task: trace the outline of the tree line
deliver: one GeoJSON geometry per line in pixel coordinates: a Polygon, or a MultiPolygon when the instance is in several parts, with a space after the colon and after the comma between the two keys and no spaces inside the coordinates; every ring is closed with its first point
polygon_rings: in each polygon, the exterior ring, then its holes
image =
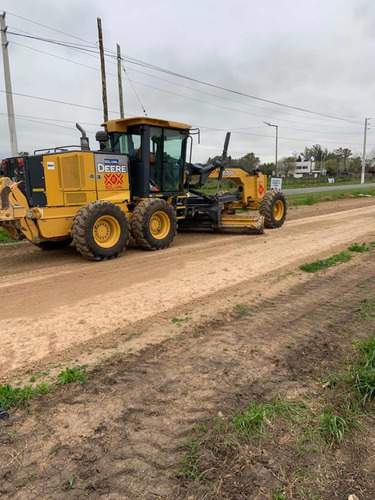
{"type": "MultiPolygon", "coordinates": [[[[304,151],[300,152],[295,151],[290,156],[281,158],[278,162],[277,169],[279,175],[287,176],[293,174],[297,166],[297,162],[315,160],[315,170],[325,171],[327,176],[334,176],[347,173],[359,173],[362,168],[362,158],[360,154],[354,152],[348,148],[341,147],[336,149],[331,150],[324,148],[319,144],[315,144],[310,147],[305,147],[304,151]]],[[[248,170],[252,170],[258,167],[264,174],[271,175],[275,170],[275,163],[271,162],[260,164],[260,158],[256,156],[252,151],[239,158],[234,158],[228,155],[227,164],[237,164],[243,166],[248,170]]],[[[366,168],[372,167],[375,162],[375,149],[366,155],[366,168]]],[[[206,164],[209,164],[220,159],[220,155],[213,158],[209,157],[206,164]]]]}

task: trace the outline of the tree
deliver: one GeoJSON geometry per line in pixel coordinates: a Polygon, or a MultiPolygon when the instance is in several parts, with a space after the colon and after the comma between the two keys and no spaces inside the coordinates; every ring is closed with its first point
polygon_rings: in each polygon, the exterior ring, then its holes
{"type": "Polygon", "coordinates": [[[259,166],[260,171],[264,174],[268,176],[271,176],[275,170],[275,164],[272,162],[268,163],[263,163],[263,164],[259,166]]]}
{"type": "MultiPolygon", "coordinates": [[[[260,161],[259,157],[256,157],[254,153],[252,152],[246,154],[242,157],[238,159],[228,156],[227,161],[228,165],[240,165],[248,170],[252,170],[258,167],[260,161]]],[[[207,164],[211,164],[215,162],[220,160],[221,156],[219,155],[212,158],[210,156],[207,161],[207,164]]]]}
{"type": "Polygon", "coordinates": [[[278,161],[278,169],[277,167],[278,174],[284,177],[292,176],[294,173],[296,166],[295,160],[294,157],[285,157],[278,161]]]}
{"type": "Polygon", "coordinates": [[[260,161],[259,157],[256,157],[254,153],[250,152],[245,155],[237,160],[233,159],[229,162],[227,163],[232,164],[238,164],[244,167],[248,170],[252,170],[256,168],[259,165],[260,161]]]}
{"type": "Polygon", "coordinates": [[[312,148],[305,147],[304,153],[300,153],[303,155],[305,161],[311,160],[313,157],[315,161],[320,161],[326,157],[328,153],[328,152],[327,148],[322,148],[320,144],[316,144],[311,147],[312,148]]]}
{"type": "Polygon", "coordinates": [[[338,171],[338,163],[336,159],[330,159],[325,162],[325,165],[327,176],[332,177],[336,176],[338,171]]]}
{"type": "Polygon", "coordinates": [[[345,170],[349,170],[349,159],[352,154],[353,154],[351,150],[347,148],[343,148],[341,147],[333,151],[339,163],[339,169],[340,171],[345,170]]]}

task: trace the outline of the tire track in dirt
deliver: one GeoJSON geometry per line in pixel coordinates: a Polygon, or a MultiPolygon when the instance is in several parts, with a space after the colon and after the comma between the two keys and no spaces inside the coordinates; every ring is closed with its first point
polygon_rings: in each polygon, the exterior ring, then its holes
{"type": "Polygon", "coordinates": [[[243,236],[204,234],[181,235],[172,247],[162,252],[145,252],[131,250],[119,259],[100,264],[78,261],[73,248],[71,253],[65,254],[66,258],[72,257],[71,268],[66,262],[52,274],[30,276],[28,270],[22,279],[18,273],[19,284],[15,287],[12,276],[2,281],[2,306],[0,322],[3,349],[0,355],[0,376],[9,371],[19,369],[27,363],[37,363],[44,359],[51,360],[62,351],[75,348],[90,341],[105,342],[105,335],[131,327],[141,321],[150,320],[157,314],[188,304],[193,300],[204,300],[211,294],[212,307],[215,308],[215,298],[213,292],[220,293],[235,285],[240,288],[269,272],[278,272],[284,268],[292,268],[307,260],[330,253],[334,249],[353,241],[374,235],[375,206],[287,222],[282,229],[268,232],[263,236],[243,236]]]}
{"type": "MultiPolygon", "coordinates": [[[[1,471],[3,477],[1,492],[9,498],[30,498],[78,499],[87,497],[119,499],[188,498],[186,491],[176,477],[176,469],[182,455],[178,445],[188,437],[197,421],[227,408],[230,403],[236,404],[236,393],[253,387],[253,394],[264,392],[271,384],[277,389],[290,369],[288,363],[296,362],[292,357],[286,362],[286,345],[294,345],[300,365],[295,375],[300,381],[303,374],[298,345],[319,344],[327,339],[328,321],[333,315],[343,326],[359,302],[375,293],[374,277],[375,267],[372,254],[367,254],[350,263],[329,270],[326,274],[279,294],[273,302],[267,301],[252,309],[249,314],[214,322],[198,328],[188,334],[149,348],[136,355],[118,359],[95,370],[89,381],[81,387],[63,389],[56,394],[34,403],[30,415],[16,414],[7,431],[17,428],[17,437],[9,444],[5,441],[2,448],[4,454],[10,447],[18,453],[20,464],[14,463],[1,471]],[[71,476],[77,478],[75,489],[61,489],[71,476]],[[348,306],[339,310],[331,305],[338,301],[348,306]],[[324,319],[316,322],[313,314],[323,315],[324,319]]],[[[335,345],[338,358],[341,344],[353,340],[344,328],[335,345]]],[[[206,490],[192,498],[208,498],[206,490]]]]}

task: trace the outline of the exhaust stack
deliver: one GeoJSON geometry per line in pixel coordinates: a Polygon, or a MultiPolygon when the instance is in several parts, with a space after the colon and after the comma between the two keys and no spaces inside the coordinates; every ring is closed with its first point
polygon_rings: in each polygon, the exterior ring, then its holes
{"type": "Polygon", "coordinates": [[[84,151],[90,151],[89,140],[85,131],[77,122],[76,125],[77,129],[81,132],[82,136],[81,135],[80,142],[81,150],[84,151]]]}

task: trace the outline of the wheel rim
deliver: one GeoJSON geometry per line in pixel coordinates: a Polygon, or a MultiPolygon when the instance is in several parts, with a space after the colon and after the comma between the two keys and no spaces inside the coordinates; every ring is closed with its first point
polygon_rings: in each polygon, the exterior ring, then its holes
{"type": "Polygon", "coordinates": [[[169,234],[171,225],[170,218],[164,211],[158,211],[151,215],[149,226],[150,234],[156,239],[160,240],[165,238],[169,234]]]}
{"type": "Polygon", "coordinates": [[[121,232],[121,228],[118,220],[114,217],[109,215],[105,215],[97,219],[94,225],[93,230],[93,237],[96,244],[103,248],[109,248],[114,246],[119,240],[121,232]]]}
{"type": "Polygon", "coordinates": [[[278,221],[283,217],[284,213],[284,205],[282,201],[283,200],[277,200],[274,204],[273,209],[273,213],[274,219],[278,221]]]}

